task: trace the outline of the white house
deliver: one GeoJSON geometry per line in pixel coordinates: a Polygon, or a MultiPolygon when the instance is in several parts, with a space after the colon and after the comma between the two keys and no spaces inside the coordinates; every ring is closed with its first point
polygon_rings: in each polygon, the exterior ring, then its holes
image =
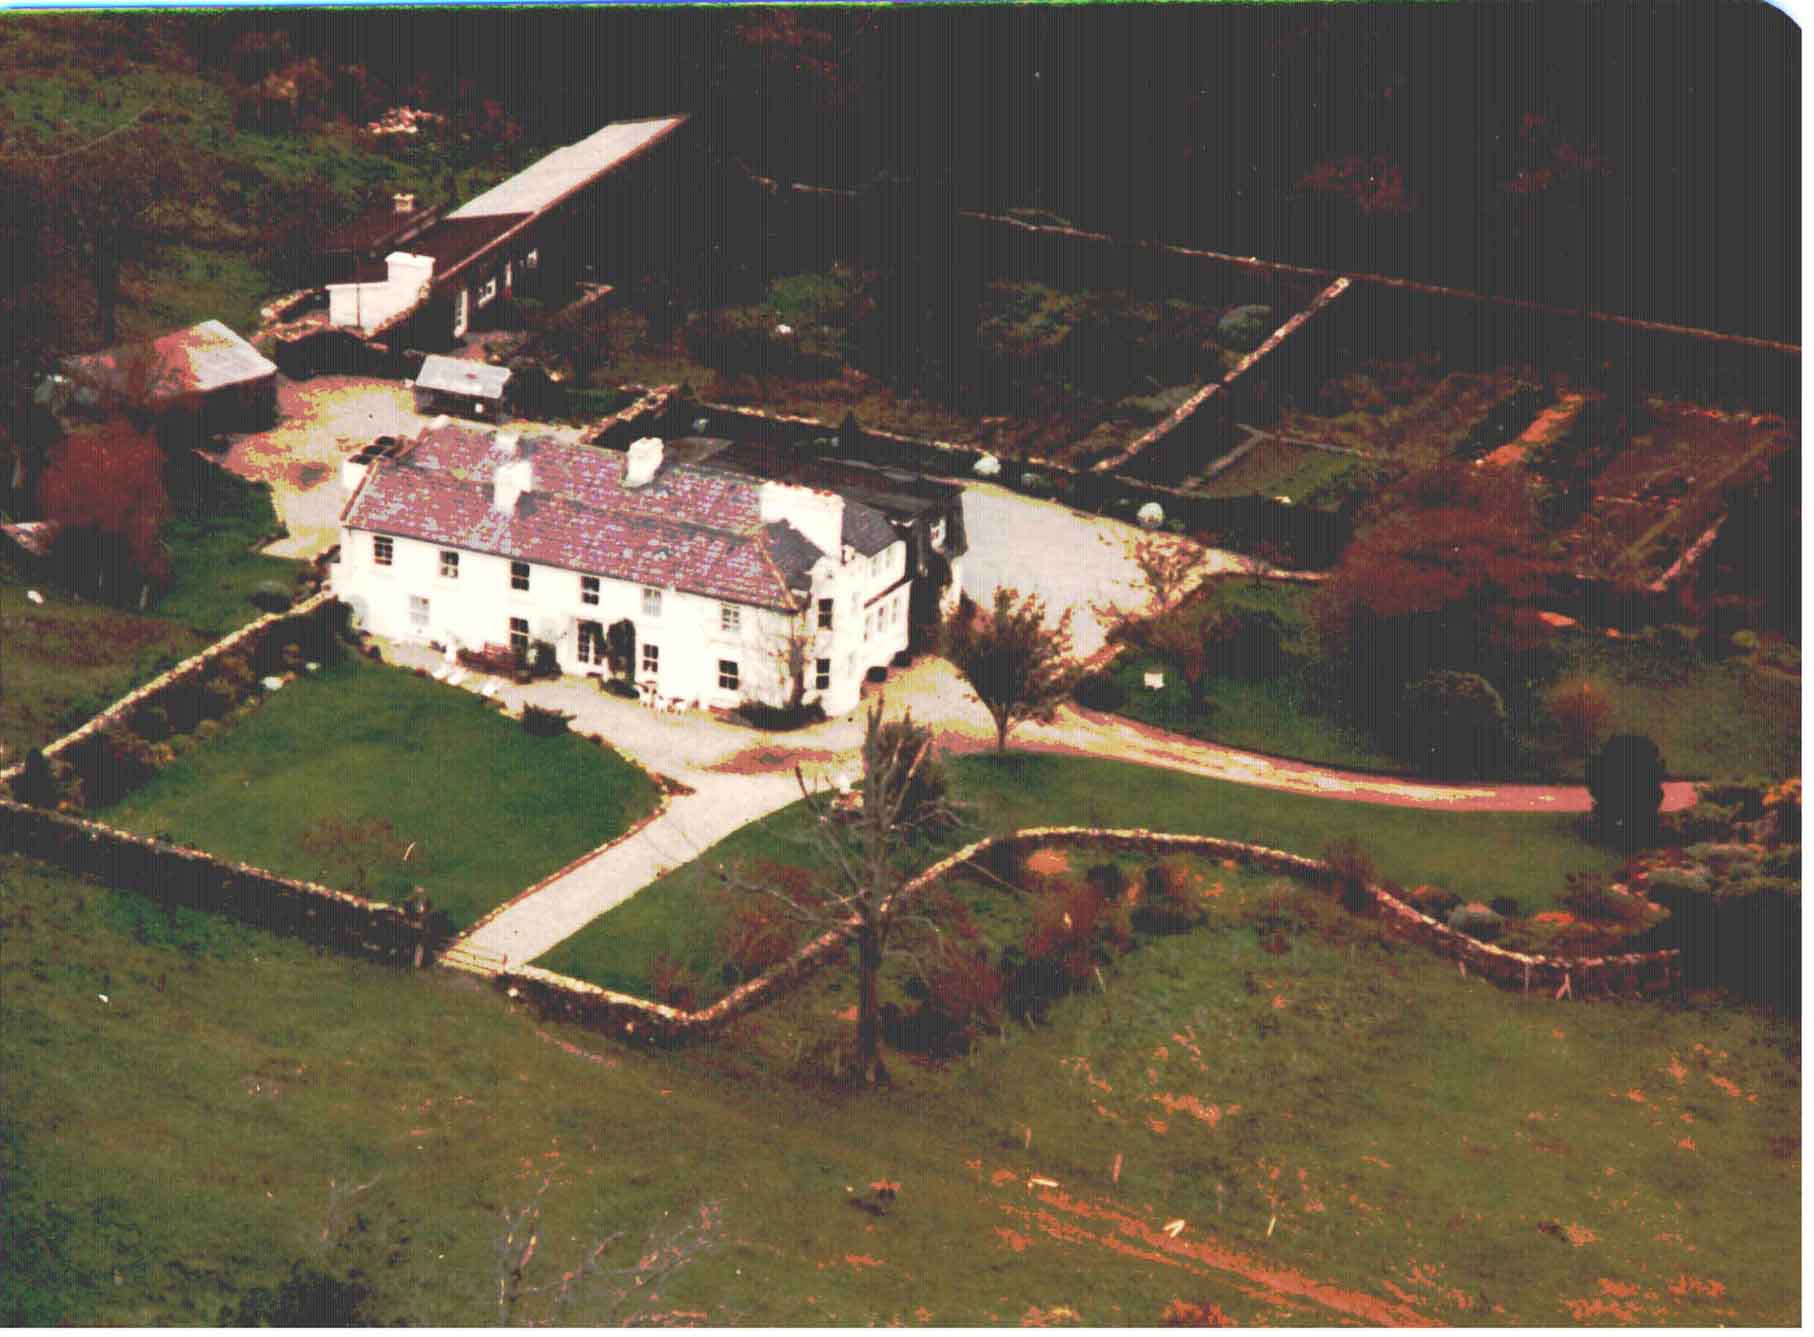
{"type": "Polygon", "coordinates": [[[907,647],[910,582],[906,545],[880,512],[831,492],[664,461],[661,440],[638,441],[627,455],[541,436],[519,436],[437,419],[412,445],[342,471],[353,491],[341,515],[341,551],[332,586],[365,628],[391,639],[474,648],[498,644],[526,656],[535,641],[551,642],[565,673],[608,674],[607,644],[627,623],[634,645],[630,676],[667,697],[728,709],[748,700],[785,705],[797,689],[835,715],[855,707],[865,673],[907,647]]]}

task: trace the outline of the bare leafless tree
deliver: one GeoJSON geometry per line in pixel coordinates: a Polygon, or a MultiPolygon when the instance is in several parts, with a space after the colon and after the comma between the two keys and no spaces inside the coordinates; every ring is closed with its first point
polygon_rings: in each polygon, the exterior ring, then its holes
{"type": "Polygon", "coordinates": [[[789,917],[814,931],[846,930],[855,941],[859,991],[855,1063],[869,1085],[887,1080],[881,1052],[879,981],[883,960],[892,948],[914,957],[923,977],[930,977],[919,958],[920,946],[895,934],[905,924],[918,930],[921,939],[941,940],[940,927],[922,908],[900,903],[900,852],[914,834],[957,824],[957,809],[946,797],[936,761],[931,730],[914,722],[910,712],[885,723],[880,701],[868,711],[861,757],[862,773],[852,807],[834,791],[810,785],[796,766],[796,779],[813,819],[807,834],[829,872],[811,891],[756,882],[721,869],[721,877],[737,891],[770,899],[789,917]]]}
{"type": "Polygon", "coordinates": [[[604,1256],[626,1236],[620,1230],[596,1239],[567,1267],[540,1280],[531,1280],[534,1261],[540,1247],[543,1200],[552,1181],[545,1177],[529,1202],[519,1208],[502,1210],[503,1229],[496,1243],[498,1321],[501,1326],[579,1322],[592,1326],[629,1326],[659,1320],[649,1306],[660,1299],[661,1287],[678,1272],[717,1246],[720,1211],[716,1204],[703,1204],[677,1223],[667,1217],[650,1229],[633,1263],[609,1268],[604,1256]],[[584,1293],[594,1296],[583,1315],[565,1318],[565,1310],[584,1293]]]}

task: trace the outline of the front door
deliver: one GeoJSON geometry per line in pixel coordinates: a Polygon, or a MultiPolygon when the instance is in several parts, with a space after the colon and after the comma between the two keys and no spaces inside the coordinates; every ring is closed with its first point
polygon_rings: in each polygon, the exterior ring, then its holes
{"type": "Polygon", "coordinates": [[[578,657],[582,664],[603,666],[606,662],[605,635],[602,624],[594,621],[582,621],[578,627],[578,657]]]}

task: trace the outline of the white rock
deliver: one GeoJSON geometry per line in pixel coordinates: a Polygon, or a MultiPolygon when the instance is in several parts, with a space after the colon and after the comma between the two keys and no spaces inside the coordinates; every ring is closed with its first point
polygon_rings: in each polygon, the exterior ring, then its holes
{"type": "Polygon", "coordinates": [[[27,590],[27,599],[34,604],[41,605],[45,603],[45,600],[41,593],[35,590],[27,590]]]}
{"type": "Polygon", "coordinates": [[[988,477],[994,477],[999,475],[1001,471],[1001,463],[994,455],[985,454],[976,461],[973,467],[973,472],[979,476],[988,477]]]}
{"type": "Polygon", "coordinates": [[[793,328],[789,325],[785,323],[778,323],[775,328],[775,334],[782,337],[791,336],[794,332],[793,328]]]}
{"type": "Polygon", "coordinates": [[[1165,518],[1165,513],[1161,505],[1156,502],[1150,501],[1141,505],[1136,514],[1136,519],[1141,526],[1150,530],[1156,529],[1163,525],[1165,518]]]}
{"type": "Polygon", "coordinates": [[[265,690],[274,691],[280,689],[284,684],[284,679],[277,676],[267,676],[260,681],[265,690]]]}
{"type": "Polygon", "coordinates": [[[1287,505],[1293,504],[1291,496],[1283,495],[1277,495],[1274,499],[1276,502],[1287,505]]]}

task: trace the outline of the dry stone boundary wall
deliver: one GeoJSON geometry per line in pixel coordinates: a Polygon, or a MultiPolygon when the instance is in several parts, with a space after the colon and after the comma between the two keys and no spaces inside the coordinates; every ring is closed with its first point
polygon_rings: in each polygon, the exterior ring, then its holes
{"type": "Polygon", "coordinates": [[[230,915],[272,932],[396,964],[425,964],[436,946],[431,918],[388,903],[374,901],[315,883],[286,878],[263,869],[123,831],[96,822],[0,799],[0,850],[21,854],[118,888],[139,892],[168,906],[230,915]]]}
{"type": "MultiPolygon", "coordinates": [[[[114,724],[128,722],[137,711],[156,705],[175,690],[202,679],[220,658],[236,652],[251,654],[281,629],[291,625],[304,626],[312,619],[323,615],[334,599],[332,592],[321,591],[284,611],[261,616],[127,694],[82,725],[41,749],[47,758],[55,759],[114,724]]],[[[0,785],[11,780],[24,770],[22,761],[0,771],[0,785]]]]}
{"type": "MultiPolygon", "coordinates": [[[[779,965],[706,1008],[691,1013],[532,967],[507,968],[496,976],[497,985],[548,1014],[631,1039],[665,1046],[713,1038],[737,1019],[780,999],[845,951],[848,927],[827,931],[779,965]]],[[[1390,920],[1400,937],[1456,960],[1460,971],[1524,993],[1540,990],[1555,998],[1653,997],[1674,991],[1679,981],[1679,954],[1675,949],[1584,958],[1561,958],[1513,952],[1466,936],[1411,907],[1380,886],[1368,888],[1376,912],[1390,920]]],[[[908,899],[992,849],[1056,846],[1158,855],[1185,853],[1227,859],[1295,878],[1319,880],[1329,871],[1322,861],[1262,846],[1217,837],[1161,833],[1143,830],[1052,827],[1027,829],[979,840],[928,867],[900,888],[896,899],[908,899]]]]}

